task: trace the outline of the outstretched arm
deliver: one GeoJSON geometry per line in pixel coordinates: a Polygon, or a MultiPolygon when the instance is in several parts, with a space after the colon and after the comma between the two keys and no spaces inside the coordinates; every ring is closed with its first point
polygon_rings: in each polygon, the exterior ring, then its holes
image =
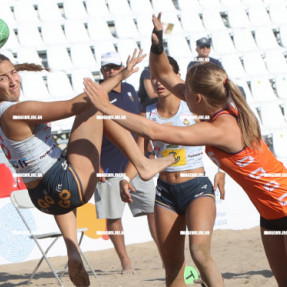
{"type": "Polygon", "coordinates": [[[161,22],[161,13],[159,13],[158,17],[153,16],[152,21],[153,19],[154,29],[152,35],[152,45],[150,55],[150,68],[151,72],[154,76],[156,78],[170,91],[178,97],[183,100],[185,100],[183,93],[185,88],[184,81],[182,80],[175,74],[170,65],[166,54],[164,51],[162,38],[163,30],[161,22]]]}
{"type": "Polygon", "coordinates": [[[108,115],[119,115],[121,119],[113,119],[119,124],[125,128],[139,135],[150,139],[157,140],[172,144],[191,145],[208,145],[210,144],[215,145],[221,143],[223,140],[226,132],[212,123],[206,122],[201,122],[195,125],[184,127],[162,125],[150,120],[123,110],[109,103],[108,96],[101,86],[86,78],[84,82],[85,88],[85,92],[97,109],[108,115]]]}

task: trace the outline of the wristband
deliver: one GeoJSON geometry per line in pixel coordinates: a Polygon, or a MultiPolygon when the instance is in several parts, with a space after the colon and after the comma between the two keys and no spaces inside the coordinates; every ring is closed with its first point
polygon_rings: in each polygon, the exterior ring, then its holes
{"type": "Polygon", "coordinates": [[[130,182],[130,178],[126,175],[125,174],[122,178],[122,180],[126,180],[129,184],[130,182]]]}
{"type": "Polygon", "coordinates": [[[162,53],[164,51],[163,42],[163,30],[158,30],[160,31],[153,30],[153,33],[156,34],[157,37],[159,41],[158,44],[155,44],[152,40],[151,51],[152,53],[153,51],[153,53],[158,55],[162,53]]]}

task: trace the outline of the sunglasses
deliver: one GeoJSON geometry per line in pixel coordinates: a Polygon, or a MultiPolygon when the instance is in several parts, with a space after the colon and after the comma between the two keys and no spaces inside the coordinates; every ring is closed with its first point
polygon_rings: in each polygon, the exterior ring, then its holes
{"type": "Polygon", "coordinates": [[[210,45],[203,45],[205,46],[200,46],[200,49],[206,48],[210,48],[210,45]]]}
{"type": "Polygon", "coordinates": [[[115,70],[119,70],[121,67],[121,65],[109,64],[107,65],[106,65],[103,67],[101,68],[106,72],[108,72],[112,70],[112,69],[115,70]]]}

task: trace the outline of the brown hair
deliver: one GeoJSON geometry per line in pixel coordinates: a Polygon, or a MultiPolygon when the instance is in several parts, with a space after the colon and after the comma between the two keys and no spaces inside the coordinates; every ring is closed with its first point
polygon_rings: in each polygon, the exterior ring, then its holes
{"type": "Polygon", "coordinates": [[[208,107],[217,108],[227,108],[230,98],[234,104],[238,112],[237,121],[242,133],[243,139],[246,146],[251,147],[257,147],[260,145],[261,135],[259,123],[256,117],[246,102],[238,87],[229,79],[226,73],[223,69],[212,63],[208,62],[204,62],[195,65],[189,69],[186,78],[186,85],[189,92],[202,94],[208,107]]]}
{"type": "Polygon", "coordinates": [[[31,63],[14,64],[11,62],[9,58],[2,54],[0,54],[0,63],[2,63],[4,61],[8,61],[13,64],[15,68],[18,72],[21,71],[36,71],[34,72],[45,70],[49,71],[49,69],[46,69],[40,65],[35,64],[31,63]]]}

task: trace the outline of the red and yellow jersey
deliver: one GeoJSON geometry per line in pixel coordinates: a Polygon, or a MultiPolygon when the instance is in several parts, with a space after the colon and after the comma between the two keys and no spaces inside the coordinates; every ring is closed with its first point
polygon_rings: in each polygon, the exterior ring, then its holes
{"type": "MultiPolygon", "coordinates": [[[[211,146],[206,146],[206,153],[211,159],[216,164],[234,179],[245,191],[263,218],[268,219],[277,219],[287,216],[287,170],[281,162],[276,159],[262,139],[261,141],[261,149],[257,150],[252,148],[246,147],[242,150],[233,154],[225,152],[215,147],[211,146]]],[[[224,110],[217,113],[213,120],[218,116],[222,114],[235,114],[231,111],[224,110]]]]}

